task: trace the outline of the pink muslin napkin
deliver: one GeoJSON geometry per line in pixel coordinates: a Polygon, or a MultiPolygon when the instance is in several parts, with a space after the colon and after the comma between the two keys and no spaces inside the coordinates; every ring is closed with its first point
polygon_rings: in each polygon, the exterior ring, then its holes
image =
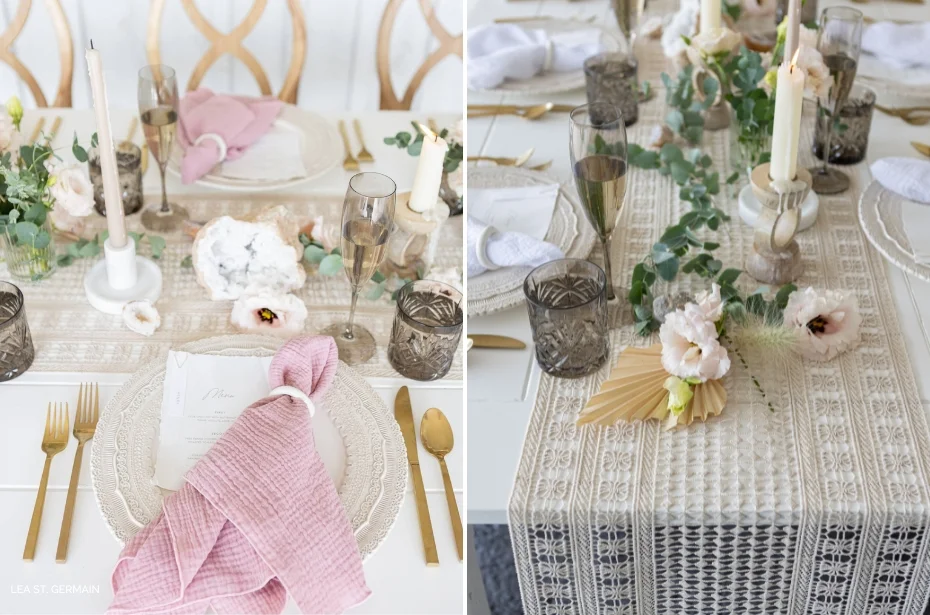
{"type": "MultiPolygon", "coordinates": [[[[303,613],[340,613],[368,597],[358,546],[334,485],[316,449],[306,403],[286,395],[266,397],[249,407],[187,475],[185,487],[167,497],[161,514],[127,543],[112,575],[114,598],[109,613],[203,613],[208,605],[217,613],[281,613],[289,593],[303,613]]],[[[339,354],[332,337],[315,336],[293,339],[277,352],[269,369],[269,384],[273,387],[296,386],[317,403],[334,379],[339,354]]]]}
{"type": "Polygon", "coordinates": [[[217,135],[226,145],[225,159],[234,160],[240,157],[247,148],[269,131],[284,103],[280,100],[271,96],[256,98],[217,94],[206,88],[200,88],[185,95],[179,106],[180,118],[179,139],[184,151],[181,167],[182,182],[187,184],[197,180],[210,171],[220,160],[222,148],[215,138],[206,138],[195,144],[201,135],[217,135]]]}

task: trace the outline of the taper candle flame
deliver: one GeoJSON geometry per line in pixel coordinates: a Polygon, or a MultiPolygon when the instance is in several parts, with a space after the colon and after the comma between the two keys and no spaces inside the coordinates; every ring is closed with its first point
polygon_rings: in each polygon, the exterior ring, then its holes
{"type": "Polygon", "coordinates": [[[418,122],[416,122],[417,128],[424,134],[424,139],[429,138],[434,142],[438,140],[439,136],[429,128],[418,122]]]}

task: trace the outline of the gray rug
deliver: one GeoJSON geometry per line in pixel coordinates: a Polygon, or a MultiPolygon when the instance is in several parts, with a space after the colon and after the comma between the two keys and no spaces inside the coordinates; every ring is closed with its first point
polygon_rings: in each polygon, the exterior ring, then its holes
{"type": "Polygon", "coordinates": [[[490,610],[493,615],[523,615],[523,610],[508,525],[473,525],[474,544],[490,610]]]}

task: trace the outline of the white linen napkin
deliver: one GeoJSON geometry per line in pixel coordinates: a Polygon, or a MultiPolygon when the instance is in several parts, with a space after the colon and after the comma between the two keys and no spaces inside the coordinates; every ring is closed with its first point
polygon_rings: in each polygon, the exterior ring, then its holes
{"type": "Polygon", "coordinates": [[[930,205],[930,161],[915,158],[903,157],[881,158],[871,165],[871,172],[874,178],[882,184],[885,188],[909,199],[930,205]]]}
{"type": "Polygon", "coordinates": [[[469,30],[468,41],[467,79],[469,89],[476,90],[494,88],[508,79],[525,80],[543,72],[565,72],[581,69],[585,59],[601,51],[600,31],[595,29],[578,30],[551,35],[542,30],[528,30],[514,24],[489,24],[469,30]]]}
{"type": "Polygon", "coordinates": [[[511,231],[523,233],[539,240],[545,239],[553,216],[559,193],[559,184],[552,184],[507,188],[470,189],[468,193],[468,213],[477,220],[501,231],[511,231]]]}
{"type": "Polygon", "coordinates": [[[879,159],[871,167],[872,175],[883,187],[900,195],[909,201],[902,203],[902,223],[915,260],[921,263],[930,263],[930,161],[903,157],[879,159]]]}
{"type": "Polygon", "coordinates": [[[307,175],[303,160],[300,135],[293,130],[276,124],[270,131],[249,147],[241,157],[232,161],[224,161],[221,166],[220,175],[227,178],[235,179],[265,181],[280,181],[303,177],[307,175]]]}
{"type": "Polygon", "coordinates": [[[890,22],[879,22],[866,27],[862,37],[862,50],[874,56],[884,62],[896,68],[903,68],[917,66],[930,67],[930,22],[901,24],[890,22]]]}
{"type": "Polygon", "coordinates": [[[522,233],[510,231],[500,231],[469,216],[467,222],[467,276],[471,277],[479,275],[490,269],[515,266],[535,267],[550,261],[565,257],[557,246],[522,233]]]}

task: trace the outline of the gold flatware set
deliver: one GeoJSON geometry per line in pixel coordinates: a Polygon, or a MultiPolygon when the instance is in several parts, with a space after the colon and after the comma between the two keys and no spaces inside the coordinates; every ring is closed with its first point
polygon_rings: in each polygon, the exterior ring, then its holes
{"type": "Polygon", "coordinates": [[[344,169],[348,171],[358,171],[360,168],[360,163],[374,163],[374,158],[365,145],[361,125],[358,119],[353,119],[353,125],[356,136],[360,144],[360,149],[357,156],[352,154],[353,150],[346,125],[344,120],[340,120],[338,126],[343,142],[346,154],[342,164],[344,169]]]}
{"type": "Polygon", "coordinates": [[[886,107],[876,104],[875,108],[884,113],[901,119],[908,124],[918,126],[922,126],[930,123],[930,106],[900,107],[886,107]]]}
{"type": "MultiPolygon", "coordinates": [[[[94,435],[99,414],[99,389],[97,385],[82,384],[79,389],[78,403],[73,434],[78,443],[73,465],[60,533],[56,556],[56,562],[61,563],[66,562],[75,501],[82,462],[83,447],[94,435]]],[[[46,454],[46,458],[22,558],[27,561],[34,561],[36,548],[46,496],[48,481],[52,458],[66,449],[68,445],[70,427],[69,404],[65,403],[48,403],[46,424],[40,449],[46,454]]]]}
{"type": "MultiPolygon", "coordinates": [[[[479,156],[467,156],[467,162],[477,162],[482,161],[487,162],[491,162],[499,166],[505,166],[524,167],[526,164],[531,158],[534,152],[534,148],[530,148],[517,157],[479,156]]],[[[525,168],[536,171],[544,171],[551,167],[553,161],[549,161],[536,165],[530,166],[525,168]]]]}
{"type": "MultiPolygon", "coordinates": [[[[29,143],[36,143],[42,134],[45,124],[46,119],[45,116],[41,116],[34,127],[29,139],[29,143]]],[[[62,118],[59,116],[55,116],[50,132],[45,137],[45,141],[48,145],[53,142],[58,131],[62,123],[62,118]]]]}
{"type": "MultiPolygon", "coordinates": [[[[402,386],[395,397],[395,418],[399,425],[403,436],[412,478],[414,495],[426,562],[427,566],[439,566],[439,560],[419,461],[416,431],[408,387],[402,386]]],[[[426,450],[439,459],[459,560],[463,560],[463,530],[452,483],[444,459],[451,452],[454,442],[451,426],[440,410],[432,408],[426,412],[420,425],[420,436],[426,450]]]]}
{"type": "Polygon", "coordinates": [[[525,349],[527,344],[517,339],[501,335],[485,334],[470,334],[466,337],[472,341],[473,348],[508,349],[525,349]]]}
{"type": "Polygon", "coordinates": [[[911,144],[913,148],[921,154],[925,156],[930,157],[930,145],[925,144],[918,142],[912,141],[911,144]]]}
{"type": "Polygon", "coordinates": [[[486,117],[500,115],[512,115],[530,120],[540,119],[549,113],[567,113],[575,109],[577,105],[557,104],[549,102],[531,105],[480,104],[468,105],[467,109],[469,118],[476,117],[486,117]]]}

